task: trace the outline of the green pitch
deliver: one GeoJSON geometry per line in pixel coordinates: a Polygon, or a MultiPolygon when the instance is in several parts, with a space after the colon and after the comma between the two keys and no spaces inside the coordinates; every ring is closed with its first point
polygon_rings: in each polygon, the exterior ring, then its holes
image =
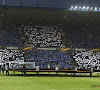
{"type": "MultiPolygon", "coordinates": [[[[11,75],[14,73],[10,72],[11,76],[0,75],[0,90],[100,90],[100,86],[95,88],[91,86],[96,85],[96,86],[100,85],[100,77],[75,77],[57,76],[59,77],[53,76],[15,76],[11,75]]],[[[19,72],[15,73],[18,74],[22,74],[19,72]]],[[[97,74],[92,75],[94,76],[97,74]]],[[[31,74],[30,72],[29,74],[31,74]]]]}

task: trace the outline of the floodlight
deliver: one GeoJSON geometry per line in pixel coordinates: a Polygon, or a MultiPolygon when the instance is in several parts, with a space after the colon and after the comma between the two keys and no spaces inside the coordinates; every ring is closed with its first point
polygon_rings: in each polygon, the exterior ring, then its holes
{"type": "Polygon", "coordinates": [[[87,7],[83,6],[83,10],[84,9],[87,7]]]}
{"type": "Polygon", "coordinates": [[[95,7],[95,10],[97,10],[97,7],[95,7]]]}
{"type": "Polygon", "coordinates": [[[76,9],[79,7],[75,6],[76,9]]]}
{"type": "Polygon", "coordinates": [[[89,9],[89,7],[86,8],[89,9]]]}
{"type": "Polygon", "coordinates": [[[71,6],[71,9],[73,9],[73,6],[71,6]]]}

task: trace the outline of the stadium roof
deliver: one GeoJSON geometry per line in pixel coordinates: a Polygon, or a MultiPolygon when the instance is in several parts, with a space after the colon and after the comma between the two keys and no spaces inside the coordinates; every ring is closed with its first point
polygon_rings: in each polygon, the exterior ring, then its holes
{"type": "Polygon", "coordinates": [[[100,12],[95,12],[87,11],[81,12],[83,11],[70,11],[59,9],[43,9],[37,8],[39,9],[35,8],[0,8],[0,21],[2,25],[2,23],[5,24],[9,24],[7,23],[16,24],[30,24],[28,23],[43,25],[59,25],[71,27],[82,27],[87,25],[92,26],[98,26],[99,28],[100,24],[100,12]]]}
{"type": "Polygon", "coordinates": [[[100,5],[100,0],[0,0],[0,5],[9,6],[23,6],[38,7],[43,7],[58,8],[66,8],[67,9],[71,7],[72,6],[82,6],[95,7],[99,7],[100,5]]]}

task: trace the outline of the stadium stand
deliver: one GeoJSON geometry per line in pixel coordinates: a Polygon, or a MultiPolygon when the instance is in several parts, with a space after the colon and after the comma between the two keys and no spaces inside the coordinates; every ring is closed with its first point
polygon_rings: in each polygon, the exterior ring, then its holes
{"type": "MultiPolygon", "coordinates": [[[[50,26],[35,25],[31,26],[29,25],[23,26],[24,29],[23,30],[25,35],[25,39],[27,36],[27,42],[25,41],[26,44],[31,47],[60,47],[60,49],[63,45],[63,42],[66,42],[65,45],[66,43],[65,47],[80,48],[99,48],[100,44],[99,38],[100,38],[98,30],[97,32],[91,32],[90,30],[86,29],[87,30],[81,29],[70,30],[68,29],[62,29],[61,27],[53,26],[50,27],[50,26]],[[68,42],[69,40],[70,42],[70,43],[68,42]],[[66,39],[63,39],[64,38],[66,39]]],[[[21,37],[22,33],[21,26],[11,25],[5,25],[7,26],[3,26],[1,27],[0,25],[0,46],[9,47],[13,47],[11,46],[18,47],[23,47],[23,42],[21,41],[21,37]]]]}
{"type": "Polygon", "coordinates": [[[72,69],[73,67],[73,59],[72,61],[70,57],[67,53],[57,52],[59,51],[55,51],[49,50],[51,51],[47,50],[34,50],[36,51],[31,50],[29,51],[25,51],[26,54],[25,59],[27,61],[35,62],[37,67],[38,64],[40,67],[40,69],[48,69],[48,63],[50,65],[50,69],[55,69],[56,65],[60,66],[59,67],[59,69],[72,69]]]}
{"type": "Polygon", "coordinates": [[[10,50],[4,49],[0,49],[0,63],[5,63],[11,61],[19,62],[23,62],[24,60],[24,56],[23,52],[21,52],[18,50],[10,50]]]}
{"type": "Polygon", "coordinates": [[[48,27],[46,26],[42,26],[36,25],[34,26],[25,26],[24,29],[25,31],[25,35],[28,36],[29,40],[29,44],[30,46],[43,47],[62,47],[62,40],[63,34],[62,29],[59,28],[55,26],[48,27]]]}
{"type": "MultiPolygon", "coordinates": [[[[40,26],[36,25],[34,26],[24,26],[24,29],[25,37],[28,37],[28,42],[27,44],[32,47],[34,46],[37,47],[61,47],[62,45],[62,38],[63,34],[62,29],[61,29],[57,27],[52,27],[40,26]]],[[[15,47],[23,47],[23,44],[20,39],[21,39],[21,34],[22,34],[21,30],[21,26],[10,25],[6,25],[8,26],[1,27],[0,34],[0,38],[1,36],[0,40],[0,44],[1,46],[10,47],[14,46],[15,47]]]]}
{"type": "Polygon", "coordinates": [[[79,51],[81,52],[77,51],[79,52],[75,52],[73,57],[77,63],[78,65],[78,69],[89,70],[91,67],[95,70],[99,70],[100,68],[100,60],[99,62],[100,58],[100,52],[86,51],[79,51]]]}
{"type": "Polygon", "coordinates": [[[85,29],[81,28],[83,29],[73,29],[75,30],[71,29],[73,30],[65,29],[65,30],[67,34],[67,36],[72,42],[72,47],[75,48],[99,48],[100,46],[100,41],[98,41],[100,37],[99,34],[100,33],[99,30],[95,31],[95,28],[92,32],[91,29],[85,29]]]}
{"type": "MultiPolygon", "coordinates": [[[[33,25],[34,26],[29,25],[20,25],[22,26],[13,25],[9,24],[11,25],[0,26],[0,46],[9,47],[23,47],[23,43],[21,40],[21,36],[25,35],[25,40],[27,36],[27,42],[25,42],[28,46],[33,47],[53,47],[60,48],[63,46],[63,42],[67,42],[62,40],[68,40],[72,42],[70,45],[72,45],[72,48],[99,48],[100,44],[99,40],[98,42],[100,36],[96,33],[98,32],[90,32],[87,28],[87,30],[80,29],[74,30],[65,29],[60,27],[55,26],[51,26],[33,25]],[[64,37],[65,39],[62,38],[64,37]],[[23,28],[21,27],[23,26],[23,28]]],[[[50,65],[51,69],[54,69],[58,63],[59,66],[59,69],[72,69],[73,67],[73,63],[69,55],[65,53],[59,52],[61,51],[43,50],[35,50],[25,51],[25,57],[23,53],[18,50],[12,50],[4,49],[0,49],[0,59],[1,63],[4,63],[10,61],[11,59],[18,62],[23,61],[24,59],[29,62],[35,62],[36,66],[39,65],[40,67],[40,69],[46,69],[48,68],[48,64],[50,65]]],[[[82,52],[82,51],[80,52],[75,52],[73,57],[74,57],[78,65],[78,69],[84,69],[88,70],[91,66],[92,67],[97,70],[99,69],[99,62],[100,56],[99,58],[100,53],[98,52],[95,53],[91,51],[82,52]]],[[[67,47],[66,44],[65,46],[67,47]]]]}
{"type": "Polygon", "coordinates": [[[9,47],[13,47],[11,46],[18,47],[22,47],[23,46],[21,42],[20,41],[20,35],[19,26],[13,25],[7,25],[3,26],[0,26],[0,46],[9,47]]]}

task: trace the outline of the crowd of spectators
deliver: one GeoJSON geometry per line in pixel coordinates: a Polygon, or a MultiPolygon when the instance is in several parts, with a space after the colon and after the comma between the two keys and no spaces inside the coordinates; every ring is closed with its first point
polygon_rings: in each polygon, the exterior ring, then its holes
{"type": "Polygon", "coordinates": [[[72,48],[93,48],[91,49],[96,48],[100,48],[100,40],[99,42],[100,34],[99,36],[100,32],[99,30],[94,30],[96,29],[92,30],[90,28],[90,30],[82,28],[83,29],[76,29],[68,30],[70,29],[66,29],[65,28],[68,39],[72,42],[72,48]]]}
{"type": "Polygon", "coordinates": [[[99,37],[100,31],[98,30],[94,30],[96,29],[92,30],[83,28],[75,29],[71,29],[65,28],[54,26],[50,26],[35,25],[7,25],[3,26],[0,26],[0,46],[9,47],[13,47],[11,46],[18,47],[23,47],[23,42],[22,43],[21,38],[22,34],[24,34],[24,38],[26,39],[27,36],[27,43],[26,40],[23,40],[25,41],[24,43],[29,46],[34,47],[61,47],[59,48],[63,47],[63,45],[64,44],[66,45],[64,45],[65,47],[80,48],[99,48],[100,46],[100,40],[99,42],[100,35],[99,37]],[[21,27],[23,26],[23,28],[21,27]]]}
{"type": "Polygon", "coordinates": [[[75,52],[73,56],[73,57],[77,63],[78,67],[77,65],[78,69],[84,69],[82,70],[86,69],[84,70],[90,70],[88,69],[93,68],[95,70],[99,70],[100,68],[100,52],[86,51],[77,51],[79,52],[75,52]]]}
{"type": "Polygon", "coordinates": [[[63,33],[62,29],[55,26],[47,27],[49,26],[42,26],[36,25],[32,26],[28,25],[19,25],[21,26],[15,25],[6,25],[4,26],[0,26],[0,46],[9,47],[23,47],[23,42],[21,41],[21,37],[24,31],[24,36],[26,40],[26,36],[28,40],[27,41],[28,46],[35,47],[33,46],[38,47],[62,47],[62,41],[63,33]]]}
{"type": "Polygon", "coordinates": [[[19,26],[11,25],[6,25],[4,26],[0,26],[0,46],[9,47],[13,47],[11,46],[16,47],[22,47],[23,45],[20,40],[20,36],[21,32],[19,30],[19,26]]]}
{"type": "Polygon", "coordinates": [[[26,53],[25,58],[27,61],[35,62],[36,66],[40,66],[40,69],[48,69],[48,65],[50,65],[50,69],[55,69],[55,68],[58,64],[60,70],[61,69],[72,69],[73,67],[73,61],[67,53],[57,52],[59,51],[45,50],[34,50],[36,51],[31,50],[29,51],[24,52],[26,53]]]}
{"type": "Polygon", "coordinates": [[[26,26],[24,27],[25,33],[25,35],[29,38],[29,42],[28,40],[30,46],[43,47],[62,47],[62,41],[63,33],[62,29],[55,26],[56,27],[52,26],[50,27],[46,26],[42,26],[37,25],[33,26],[26,26]]]}
{"type": "MultiPolygon", "coordinates": [[[[29,46],[32,47],[56,47],[63,48],[63,43],[66,44],[65,42],[68,42],[71,48],[100,48],[100,40],[99,42],[100,35],[99,37],[100,32],[97,30],[91,30],[93,31],[84,28],[82,29],[71,29],[63,28],[55,26],[51,26],[33,25],[35,26],[29,25],[23,25],[19,26],[15,25],[7,25],[3,26],[0,26],[0,46],[9,47],[24,47],[23,44],[23,42],[21,40],[21,36],[25,37],[24,39],[26,39],[27,36],[27,42],[24,40],[25,42],[24,43],[29,46]]],[[[32,51],[34,50],[26,51],[25,52],[25,57],[23,53],[18,50],[14,50],[0,49],[0,63],[4,63],[9,61],[13,61],[14,60],[19,62],[24,60],[24,59],[29,62],[35,62],[36,66],[39,65],[40,67],[40,69],[47,69],[47,68],[49,64],[52,69],[54,69],[58,64],[60,69],[70,69],[73,67],[73,63],[69,55],[68,54],[56,51],[48,50],[38,50],[32,51]]],[[[74,57],[78,65],[78,68],[81,69],[87,69],[90,67],[92,67],[96,69],[99,69],[100,52],[96,52],[86,51],[82,52],[75,52],[73,57],[74,57]]],[[[67,47],[68,43],[67,45],[64,45],[66,47],[67,47]]]]}
{"type": "Polygon", "coordinates": [[[21,52],[18,50],[12,50],[4,49],[0,49],[0,63],[5,63],[11,61],[19,62],[23,62],[24,60],[24,56],[23,52],[21,52]]]}

